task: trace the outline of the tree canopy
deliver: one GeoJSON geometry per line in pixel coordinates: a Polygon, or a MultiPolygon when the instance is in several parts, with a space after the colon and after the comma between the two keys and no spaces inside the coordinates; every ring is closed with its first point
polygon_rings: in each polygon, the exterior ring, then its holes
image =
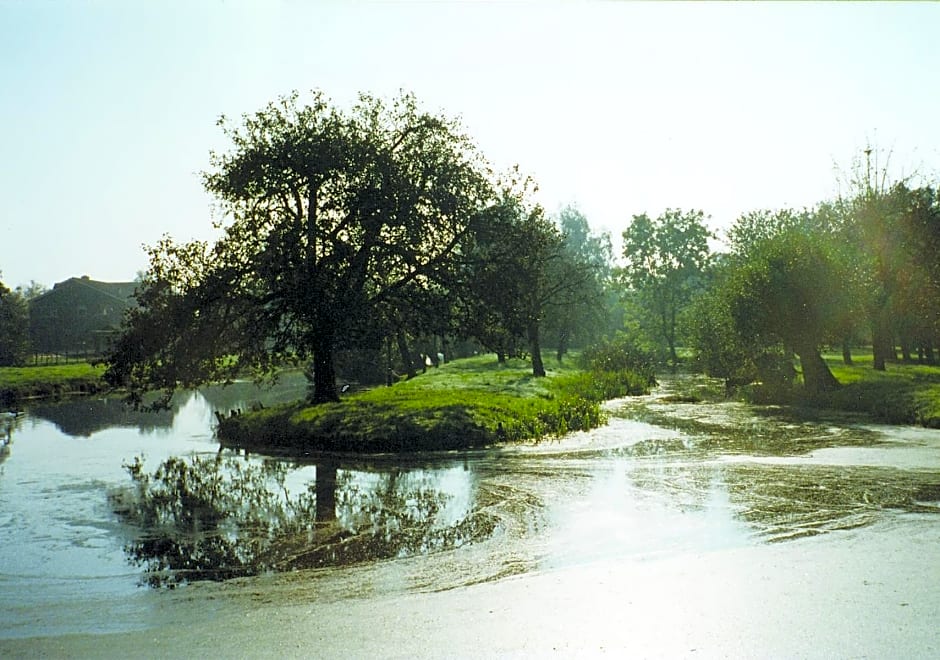
{"type": "Polygon", "coordinates": [[[0,281],[0,366],[11,366],[20,364],[25,361],[29,350],[29,322],[27,301],[25,296],[18,290],[12,291],[0,281]]]}
{"type": "Polygon", "coordinates": [[[249,369],[264,375],[285,359],[313,360],[313,402],[337,400],[333,354],[339,346],[353,345],[395,318],[392,311],[408,293],[426,294],[452,276],[455,253],[493,198],[487,168],[476,147],[453,120],[421,110],[413,95],[404,94],[389,103],[364,94],[350,111],[339,110],[317,91],[304,103],[296,92],[233,124],[223,117],[219,123],[232,146],[229,152],[213,154],[203,182],[219,203],[221,238],[213,245],[201,242],[179,245],[167,237],[150,250],[151,265],[142,282],[139,297],[140,307],[129,315],[125,333],[111,354],[108,378],[138,391],[150,387],[174,388],[230,378],[249,369]]]}
{"type": "Polygon", "coordinates": [[[613,251],[609,234],[592,232],[588,220],[580,210],[572,206],[566,206],[558,214],[556,220],[564,241],[564,251],[568,268],[569,286],[546,320],[546,327],[554,341],[558,359],[562,358],[570,347],[586,347],[604,336],[605,332],[620,329],[610,325],[612,299],[616,294],[612,289],[613,251]]]}
{"type": "Polygon", "coordinates": [[[704,274],[710,259],[708,240],[712,235],[705,223],[703,211],[670,209],[654,219],[645,214],[635,215],[623,234],[623,254],[624,264],[621,274],[621,280],[648,320],[654,334],[667,349],[670,361],[674,365],[679,361],[676,350],[680,315],[687,306],[695,293],[702,290],[704,274]]]}

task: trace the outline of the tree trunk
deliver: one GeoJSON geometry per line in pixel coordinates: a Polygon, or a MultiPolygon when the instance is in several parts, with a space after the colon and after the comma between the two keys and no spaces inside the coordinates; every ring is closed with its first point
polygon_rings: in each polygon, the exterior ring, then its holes
{"type": "Polygon", "coordinates": [[[846,365],[853,365],[853,360],[851,350],[850,342],[848,338],[844,338],[842,344],[842,353],[843,363],[846,365]]]}
{"type": "Polygon", "coordinates": [[[545,377],[546,373],[541,355],[540,348],[539,326],[538,322],[530,322],[528,328],[528,337],[532,363],[533,372],[533,376],[538,377],[545,377]]]}
{"type": "Polygon", "coordinates": [[[676,348],[676,305],[671,306],[670,321],[668,337],[668,342],[670,354],[671,365],[674,372],[678,366],[678,358],[676,348]]]}
{"type": "Polygon", "coordinates": [[[810,393],[822,393],[837,389],[841,385],[833,374],[815,346],[799,347],[796,352],[799,357],[803,373],[804,389],[810,393]]]}
{"type": "Polygon", "coordinates": [[[414,378],[417,375],[412,356],[404,332],[398,331],[396,335],[396,339],[401,359],[403,363],[408,379],[414,378]]]}
{"type": "Polygon", "coordinates": [[[676,372],[678,365],[678,358],[675,343],[675,339],[673,335],[669,339],[669,345],[670,359],[672,370],[676,372]]]}
{"type": "Polygon", "coordinates": [[[906,364],[912,363],[911,343],[909,337],[903,336],[901,340],[902,361],[906,364]]]}
{"type": "Polygon", "coordinates": [[[313,363],[314,389],[312,400],[313,404],[332,402],[338,402],[339,398],[336,387],[336,383],[333,350],[333,339],[332,332],[319,329],[313,339],[313,352],[314,356],[313,363]]]}
{"type": "Polygon", "coordinates": [[[929,365],[936,365],[936,360],[934,356],[934,346],[932,341],[928,339],[929,340],[925,340],[923,348],[925,359],[925,363],[929,365]]]}
{"type": "Polygon", "coordinates": [[[872,344],[873,354],[873,369],[880,371],[885,371],[887,357],[886,344],[888,343],[885,339],[886,332],[880,319],[876,319],[873,324],[872,344]]]}
{"type": "Polygon", "coordinates": [[[565,330],[564,330],[559,333],[559,337],[556,355],[558,364],[561,364],[564,356],[567,351],[567,346],[569,333],[565,330]]]}

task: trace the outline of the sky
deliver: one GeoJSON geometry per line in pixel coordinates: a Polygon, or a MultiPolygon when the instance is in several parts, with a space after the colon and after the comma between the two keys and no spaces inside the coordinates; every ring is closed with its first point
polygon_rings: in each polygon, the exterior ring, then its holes
{"type": "Polygon", "coordinates": [[[402,90],[413,92],[425,109],[457,118],[497,171],[517,165],[539,184],[538,200],[550,212],[576,205],[596,231],[609,231],[615,243],[635,213],[657,215],[668,208],[701,209],[718,236],[741,214],[755,209],[810,206],[834,196],[866,146],[874,146],[896,178],[916,173],[932,184],[940,171],[939,3],[740,3],[417,1],[248,1],[0,0],[0,281],[12,287],[35,281],[48,286],[74,276],[125,282],[147,267],[146,249],[166,233],[178,241],[213,240],[213,199],[203,190],[200,173],[208,169],[210,152],[229,148],[216,122],[221,114],[235,119],[293,91],[322,90],[338,107],[349,107],[361,91],[391,99],[402,90]]]}

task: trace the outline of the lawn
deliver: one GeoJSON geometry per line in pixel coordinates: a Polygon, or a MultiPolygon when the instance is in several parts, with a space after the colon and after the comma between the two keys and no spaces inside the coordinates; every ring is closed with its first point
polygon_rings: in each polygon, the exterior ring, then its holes
{"type": "Polygon", "coordinates": [[[940,427],[940,366],[897,363],[888,363],[886,371],[874,371],[871,355],[853,356],[854,365],[844,365],[840,357],[829,355],[826,359],[834,375],[843,386],[836,391],[828,394],[816,403],[835,409],[870,413],[878,419],[889,423],[916,424],[933,427],[940,427]]]}

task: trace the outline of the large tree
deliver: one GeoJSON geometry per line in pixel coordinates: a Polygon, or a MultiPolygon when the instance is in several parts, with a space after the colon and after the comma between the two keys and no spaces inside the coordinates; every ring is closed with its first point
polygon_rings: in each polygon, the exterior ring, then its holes
{"type": "Polygon", "coordinates": [[[894,177],[890,167],[891,153],[868,146],[855,160],[844,181],[847,192],[837,203],[843,214],[843,244],[852,247],[862,300],[870,326],[874,369],[885,370],[887,361],[896,359],[896,347],[899,342],[907,358],[914,342],[920,350],[932,353],[932,303],[930,270],[937,261],[936,246],[931,247],[929,227],[933,204],[930,189],[911,187],[916,175],[894,177]]]}
{"type": "Polygon", "coordinates": [[[850,345],[861,335],[860,327],[864,318],[864,311],[860,302],[864,288],[862,282],[865,278],[859,267],[855,242],[846,238],[845,208],[838,202],[825,202],[812,209],[797,210],[786,208],[775,210],[760,210],[742,214],[726,232],[726,241],[731,250],[728,258],[731,265],[746,263],[769,243],[788,233],[801,233],[815,237],[829,246],[828,253],[831,259],[838,262],[844,278],[840,288],[846,296],[839,306],[841,315],[831,328],[830,343],[842,345],[845,363],[852,363],[850,345]]]}
{"type": "Polygon", "coordinates": [[[484,164],[474,145],[454,120],[421,110],[413,95],[402,95],[389,103],[364,94],[348,112],[336,108],[319,92],[303,103],[295,92],[234,124],[223,118],[219,122],[231,145],[229,152],[214,154],[203,181],[223,214],[218,224],[223,236],[212,246],[200,242],[180,246],[167,239],[151,249],[151,266],[142,283],[139,309],[130,315],[127,331],[111,357],[109,377],[133,386],[171,388],[232,377],[236,370],[254,369],[267,374],[282,358],[312,359],[313,403],[337,400],[333,352],[374,333],[377,318],[390,327],[408,291],[427,291],[452,272],[451,259],[492,196],[484,164]]]}
{"type": "Polygon", "coordinates": [[[676,347],[680,315],[703,285],[703,276],[710,257],[708,240],[712,235],[705,223],[705,216],[700,210],[684,211],[671,208],[653,220],[647,214],[635,215],[623,234],[623,252],[624,266],[621,272],[621,279],[627,290],[627,294],[634,296],[639,306],[652,320],[654,331],[667,350],[670,361],[674,366],[678,361],[676,347]]]}
{"type": "Polygon", "coordinates": [[[765,348],[777,345],[798,355],[802,368],[804,386],[808,392],[817,393],[833,389],[839,385],[820,354],[820,349],[840,322],[846,298],[842,285],[843,274],[824,241],[800,231],[790,230],[776,235],[760,243],[742,264],[736,264],[722,286],[727,313],[739,338],[737,345],[765,348]]]}

